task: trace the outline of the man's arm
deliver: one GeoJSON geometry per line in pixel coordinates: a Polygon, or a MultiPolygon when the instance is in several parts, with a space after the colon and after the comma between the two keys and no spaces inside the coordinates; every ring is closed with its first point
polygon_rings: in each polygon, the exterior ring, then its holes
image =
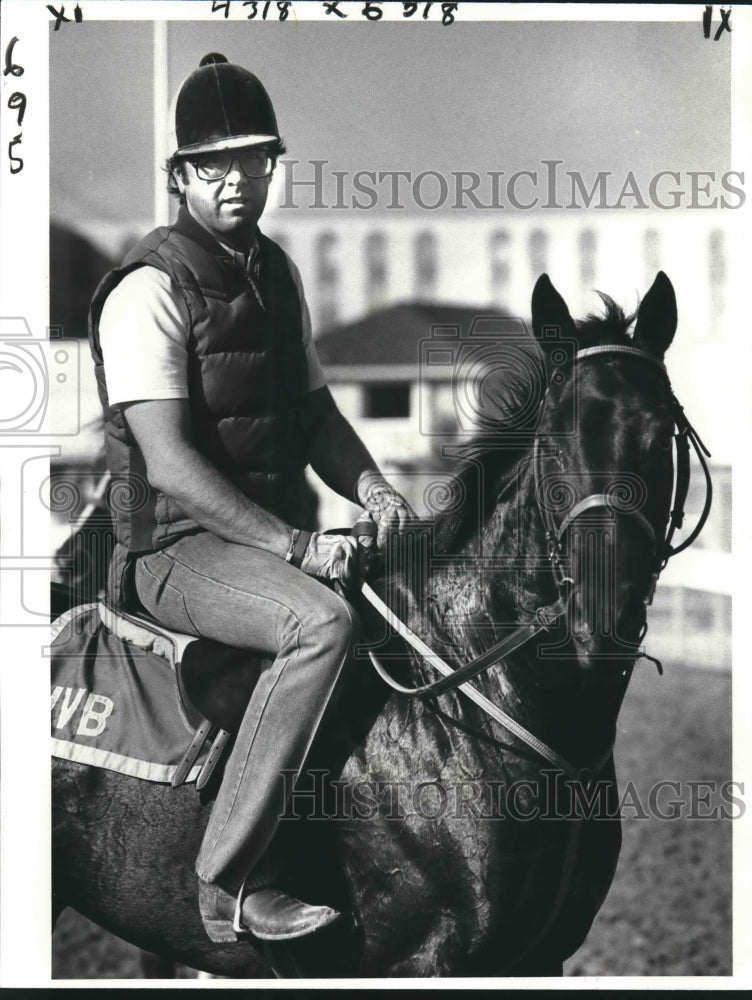
{"type": "Polygon", "coordinates": [[[187,399],[138,400],[123,407],[126,420],[145,458],[149,482],[157,489],[177,501],[186,513],[202,527],[226,540],[267,550],[284,559],[290,546],[292,527],[248,499],[192,445],[189,406],[187,399]]]}
{"type": "Polygon", "coordinates": [[[309,426],[313,428],[313,440],[310,452],[311,465],[326,485],[347,499],[366,508],[378,525],[378,546],[383,547],[390,532],[402,532],[408,523],[415,519],[415,515],[407,502],[388,482],[379,470],[375,461],[353,428],[336,406],[327,386],[309,393],[309,426]]]}
{"type": "Polygon", "coordinates": [[[325,386],[310,393],[308,399],[308,425],[313,431],[313,439],[310,451],[311,466],[324,483],[334,491],[354,503],[363,503],[358,494],[358,483],[366,474],[379,474],[377,464],[352,426],[342,414],[336,405],[328,387],[325,386]]]}

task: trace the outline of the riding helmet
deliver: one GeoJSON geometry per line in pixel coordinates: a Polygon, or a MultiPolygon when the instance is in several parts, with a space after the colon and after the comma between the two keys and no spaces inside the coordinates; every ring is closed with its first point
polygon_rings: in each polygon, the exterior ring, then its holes
{"type": "Polygon", "coordinates": [[[170,107],[170,148],[173,155],[187,155],[236,148],[280,140],[276,116],[269,96],[261,81],[249,71],[228,61],[225,56],[218,53],[210,53],[201,60],[199,67],[183,81],[170,107]]]}

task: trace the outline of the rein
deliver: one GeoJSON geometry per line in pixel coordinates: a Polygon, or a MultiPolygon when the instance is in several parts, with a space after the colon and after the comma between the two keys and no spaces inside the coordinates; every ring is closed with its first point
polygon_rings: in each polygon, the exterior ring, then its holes
{"type": "Polygon", "coordinates": [[[399,619],[365,582],[362,586],[362,594],[406,642],[445,677],[441,680],[415,688],[407,688],[397,683],[384,669],[370,649],[369,656],[379,676],[396,691],[409,696],[424,695],[437,695],[457,688],[493,719],[515,735],[548,762],[574,780],[585,780],[596,776],[610,755],[611,748],[596,768],[588,769],[577,768],[489,700],[466,680],[486,669],[548,628],[565,612],[568,600],[561,599],[547,609],[539,609],[541,620],[520,627],[511,635],[462,668],[453,669],[399,619]],[[542,612],[550,613],[549,621],[544,621],[542,612]]]}
{"type": "MultiPolygon", "coordinates": [[[[673,391],[664,363],[646,350],[626,345],[602,345],[580,350],[575,354],[574,363],[598,355],[626,354],[650,363],[662,372],[669,393],[673,419],[678,431],[675,436],[677,455],[673,503],[665,538],[659,546],[653,526],[639,510],[620,510],[614,499],[607,494],[591,494],[573,505],[559,524],[555,523],[551,510],[542,501],[540,464],[541,460],[540,436],[536,434],[533,447],[533,458],[536,501],[546,534],[549,562],[560,596],[555,603],[537,609],[533,621],[523,625],[466,665],[453,669],[390,610],[366,582],[362,586],[363,595],[388,623],[418,654],[444,676],[439,680],[412,688],[405,687],[394,680],[378,661],[373,651],[369,650],[369,657],[379,676],[396,691],[407,696],[436,696],[457,689],[544,759],[575,780],[592,780],[598,774],[610,755],[612,746],[598,763],[590,768],[577,768],[469,684],[468,680],[495,665],[551,627],[567,612],[575,580],[565,574],[562,564],[562,540],[576,519],[588,510],[604,507],[613,513],[630,516],[640,527],[650,542],[654,553],[654,567],[650,589],[645,604],[651,604],[659,576],[671,557],[689,547],[699,535],[707,519],[712,501],[712,483],[706,459],[710,454],[689,421],[673,391]],[[675,531],[682,526],[690,479],[690,445],[694,449],[705,475],[706,494],[705,503],[697,524],[687,539],[677,546],[671,545],[675,531]]],[[[357,534],[375,533],[375,525],[362,522],[352,530],[357,534]]]]}

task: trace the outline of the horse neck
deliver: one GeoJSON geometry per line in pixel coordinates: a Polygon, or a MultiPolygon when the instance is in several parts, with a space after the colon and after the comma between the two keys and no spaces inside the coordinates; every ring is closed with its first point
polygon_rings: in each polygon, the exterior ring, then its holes
{"type": "MultiPolygon", "coordinates": [[[[411,624],[436,651],[447,656],[456,668],[477,657],[518,626],[531,621],[537,609],[554,603],[559,595],[547,558],[545,532],[537,505],[532,450],[496,476],[485,468],[489,480],[479,494],[480,525],[456,550],[443,553],[443,562],[435,559],[415,560],[431,569],[417,589],[425,599],[411,604],[411,624]],[[483,511],[483,496],[489,509],[483,511]]],[[[588,763],[611,742],[629,675],[584,674],[568,642],[556,656],[543,659],[534,641],[472,681],[475,686],[500,707],[573,760],[588,763]]],[[[432,680],[436,676],[417,665],[417,671],[423,680],[432,680]]]]}

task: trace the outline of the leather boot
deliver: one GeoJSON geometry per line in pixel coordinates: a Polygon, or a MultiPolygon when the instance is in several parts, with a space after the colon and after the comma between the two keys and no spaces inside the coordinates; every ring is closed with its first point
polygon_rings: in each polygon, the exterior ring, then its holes
{"type": "Polygon", "coordinates": [[[199,906],[204,926],[210,939],[216,943],[230,943],[251,935],[261,940],[272,941],[285,941],[311,934],[331,924],[341,916],[339,912],[327,906],[307,904],[272,886],[247,889],[244,882],[238,894],[229,893],[217,886],[199,880],[199,906]]]}

